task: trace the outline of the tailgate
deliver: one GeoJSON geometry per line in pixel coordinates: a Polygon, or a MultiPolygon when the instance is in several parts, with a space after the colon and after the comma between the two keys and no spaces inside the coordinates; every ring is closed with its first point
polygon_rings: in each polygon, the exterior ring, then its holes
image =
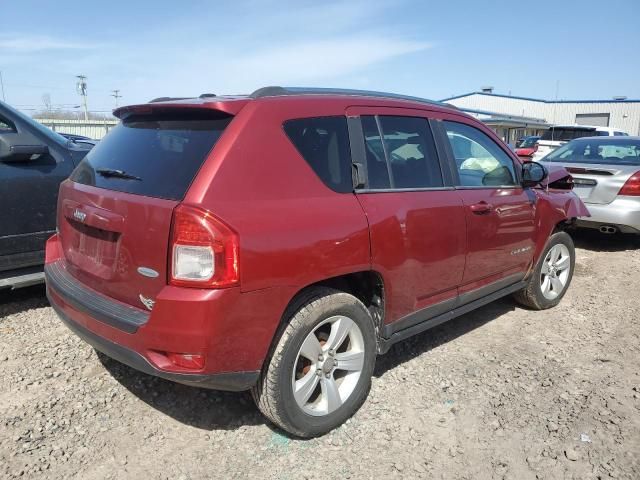
{"type": "Polygon", "coordinates": [[[106,190],[73,182],[67,180],[61,185],[58,216],[60,238],[67,270],[83,284],[108,296],[123,302],[144,308],[139,295],[153,300],[166,283],[167,275],[167,254],[173,209],[177,205],[177,201],[152,198],[106,190]]]}
{"type": "Polygon", "coordinates": [[[233,117],[226,113],[209,109],[193,109],[186,111],[145,106],[145,110],[127,116],[87,155],[61,187],[58,203],[58,227],[67,271],[85,285],[112,298],[142,308],[155,298],[167,281],[169,239],[174,208],[181,202],[197,173],[233,117]]]}

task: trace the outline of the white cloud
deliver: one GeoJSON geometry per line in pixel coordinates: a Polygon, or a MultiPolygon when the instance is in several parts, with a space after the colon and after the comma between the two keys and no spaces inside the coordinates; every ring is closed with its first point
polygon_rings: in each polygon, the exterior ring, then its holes
{"type": "Polygon", "coordinates": [[[264,80],[282,80],[290,82],[330,79],[352,73],[374,64],[402,55],[425,50],[431,47],[429,43],[398,39],[369,36],[335,38],[277,47],[230,60],[223,71],[229,68],[234,72],[243,76],[260,76],[264,80]]]}

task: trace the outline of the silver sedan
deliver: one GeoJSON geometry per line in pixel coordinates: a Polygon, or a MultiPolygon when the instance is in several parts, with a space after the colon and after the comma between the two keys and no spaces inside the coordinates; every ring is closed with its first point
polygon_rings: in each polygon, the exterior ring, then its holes
{"type": "Polygon", "coordinates": [[[541,162],[547,165],[561,165],[573,175],[574,191],[583,201],[592,216],[578,219],[578,226],[600,229],[602,233],[612,233],[619,232],[640,234],[640,137],[589,137],[573,140],[542,158],[541,162]]]}

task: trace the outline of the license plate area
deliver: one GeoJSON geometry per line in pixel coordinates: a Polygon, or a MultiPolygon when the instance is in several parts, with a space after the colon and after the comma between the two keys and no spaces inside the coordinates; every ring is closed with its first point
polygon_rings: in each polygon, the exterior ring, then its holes
{"type": "Polygon", "coordinates": [[[579,198],[584,199],[588,199],[590,196],[593,189],[593,187],[592,186],[580,185],[574,185],[573,191],[574,191],[579,198]]]}
{"type": "Polygon", "coordinates": [[[112,232],[92,227],[72,220],[67,220],[72,228],[73,226],[73,233],[67,245],[67,259],[75,266],[100,278],[107,280],[113,278],[116,271],[119,246],[119,242],[121,234],[117,232],[112,232]]]}
{"type": "Polygon", "coordinates": [[[582,199],[588,199],[596,185],[597,185],[597,181],[593,179],[585,178],[573,177],[574,188],[573,189],[576,194],[582,199]]]}

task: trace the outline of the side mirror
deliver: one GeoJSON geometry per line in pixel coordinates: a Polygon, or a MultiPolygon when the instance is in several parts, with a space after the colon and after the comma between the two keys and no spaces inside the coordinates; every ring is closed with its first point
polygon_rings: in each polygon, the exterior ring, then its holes
{"type": "Polygon", "coordinates": [[[546,168],[541,164],[537,162],[533,161],[527,161],[522,163],[522,183],[523,187],[534,187],[540,183],[548,176],[548,172],[546,168]]]}
{"type": "Polygon", "coordinates": [[[17,162],[26,162],[31,160],[38,156],[49,153],[47,145],[38,144],[34,144],[32,138],[24,138],[21,134],[9,133],[0,135],[0,162],[6,163],[17,162]]]}

